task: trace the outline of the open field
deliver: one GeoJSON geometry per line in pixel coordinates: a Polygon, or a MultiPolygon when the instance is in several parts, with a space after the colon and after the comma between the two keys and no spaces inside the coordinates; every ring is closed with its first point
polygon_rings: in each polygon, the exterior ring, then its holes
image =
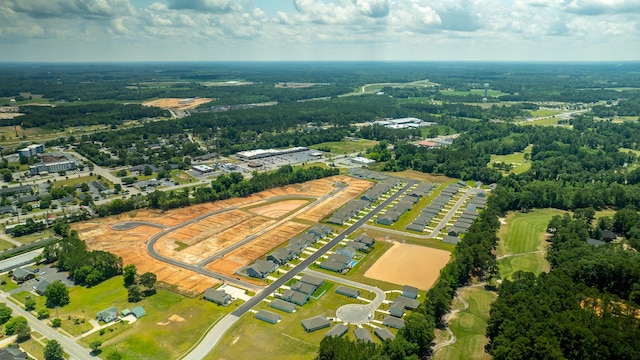
{"type": "MultiPolygon", "coordinates": [[[[448,89],[444,90],[441,90],[441,93],[446,96],[446,95],[453,96],[460,96],[473,95],[484,96],[484,89],[472,89],[468,91],[459,91],[448,89]]],[[[490,97],[495,97],[503,95],[508,95],[498,90],[488,89],[487,94],[490,97]]]]}
{"type": "MultiPolygon", "coordinates": [[[[84,176],[66,179],[64,180],[54,181],[52,185],[54,188],[68,186],[74,186],[95,181],[99,180],[98,179],[96,175],[92,175],[94,176],[84,176]]],[[[104,178],[103,181],[107,181],[104,178]]]]}
{"type": "MultiPolygon", "coordinates": [[[[281,321],[273,325],[257,319],[250,313],[244,315],[222,339],[216,348],[207,356],[207,360],[240,360],[256,358],[269,359],[308,360],[313,359],[316,354],[319,344],[328,328],[319,330],[311,333],[306,333],[301,325],[301,320],[319,315],[335,317],[337,308],[348,303],[362,303],[358,300],[351,299],[334,293],[334,288],[338,285],[334,285],[318,300],[311,299],[306,305],[299,307],[295,313],[287,313],[271,308],[264,302],[256,306],[255,310],[267,310],[281,315],[281,321]]],[[[349,334],[344,336],[353,336],[352,329],[349,334]]]]}
{"type": "Polygon", "coordinates": [[[460,359],[477,359],[482,360],[492,358],[484,352],[484,347],[488,340],[485,337],[487,323],[491,303],[497,298],[496,294],[479,287],[475,288],[463,288],[458,290],[459,296],[463,298],[468,304],[468,308],[464,311],[464,305],[457,297],[453,300],[452,309],[460,309],[460,312],[452,316],[448,323],[450,329],[456,337],[456,343],[442,348],[435,352],[433,359],[437,360],[460,359]]]}
{"type": "Polygon", "coordinates": [[[523,152],[517,152],[512,154],[506,155],[491,155],[491,159],[487,166],[491,168],[493,163],[502,163],[509,164],[513,165],[513,169],[509,172],[501,171],[504,175],[508,175],[510,172],[516,174],[520,174],[528,171],[531,167],[531,161],[524,162],[524,153],[530,153],[533,146],[529,145],[523,152]]]}
{"type": "Polygon", "coordinates": [[[235,307],[222,307],[198,298],[194,299],[187,298],[162,289],[155,294],[135,304],[127,303],[127,290],[122,286],[123,280],[120,275],[91,288],[75,287],[70,289],[71,304],[59,309],[60,318],[65,319],[69,316],[76,318],[91,319],[95,317],[96,313],[110,306],[116,306],[119,310],[139,305],[145,309],[148,314],[132,324],[117,323],[107,328],[103,335],[97,332],[84,338],[79,342],[86,346],[93,340],[103,341],[103,354],[109,354],[116,349],[126,355],[125,359],[177,359],[196,341],[211,323],[235,307]]]}
{"type": "Polygon", "coordinates": [[[385,173],[387,175],[398,178],[402,179],[404,178],[436,183],[445,184],[456,182],[459,180],[445,176],[434,174],[424,173],[414,170],[403,170],[405,171],[385,173]]]}
{"type": "Polygon", "coordinates": [[[401,285],[411,285],[423,290],[428,290],[438,278],[440,269],[444,267],[451,257],[450,252],[414,245],[401,244],[396,242],[384,255],[379,258],[376,262],[365,274],[366,277],[389,282],[401,285]]]}
{"type": "Polygon", "coordinates": [[[311,207],[297,218],[317,222],[370,187],[372,182],[343,176],[327,178],[268,190],[245,197],[196,205],[164,212],[157,210],[139,210],[114,216],[73,224],[73,228],[87,244],[90,249],[106,250],[122,257],[124,264],[136,264],[139,273],[150,271],[157,275],[158,280],[177,287],[183,292],[197,294],[217,283],[217,280],[155,260],[146,252],[146,242],[162,229],[144,225],[125,231],[114,230],[111,226],[117,223],[131,221],[149,222],[168,227],[175,226],[202,215],[216,211],[220,212],[167,234],[158,240],[155,245],[156,251],[166,256],[188,263],[197,263],[261,230],[266,231],[252,241],[210,264],[208,268],[231,275],[241,267],[248,264],[307,228],[309,224],[291,221],[286,218],[274,219],[255,214],[255,210],[267,205],[266,211],[277,212],[288,210],[291,206],[300,204],[301,197],[320,197],[335,191],[337,182],[347,185],[343,190],[311,207]],[[277,209],[278,202],[283,202],[285,209],[277,209]]]}
{"type": "Polygon", "coordinates": [[[553,109],[541,109],[528,111],[532,117],[540,117],[553,116],[562,113],[562,111],[561,110],[553,109]]]}
{"type": "Polygon", "coordinates": [[[496,251],[496,255],[503,258],[499,260],[501,275],[504,278],[509,277],[518,270],[529,271],[537,273],[548,270],[549,266],[545,258],[546,240],[547,237],[546,228],[549,222],[554,215],[561,215],[564,211],[553,209],[536,209],[528,213],[514,212],[509,213],[505,219],[499,231],[500,242],[496,251]]]}
{"type": "Polygon", "coordinates": [[[182,99],[176,98],[162,98],[148,101],[142,103],[143,106],[150,106],[157,107],[165,109],[172,109],[183,110],[192,109],[203,104],[207,103],[212,101],[214,99],[208,98],[197,98],[192,102],[188,104],[181,104],[178,102],[182,99]]]}
{"type": "Polygon", "coordinates": [[[378,144],[378,141],[361,139],[357,141],[354,141],[326,142],[310,146],[313,149],[317,149],[323,147],[329,147],[330,151],[329,155],[332,156],[347,154],[352,153],[361,152],[378,144]]]}

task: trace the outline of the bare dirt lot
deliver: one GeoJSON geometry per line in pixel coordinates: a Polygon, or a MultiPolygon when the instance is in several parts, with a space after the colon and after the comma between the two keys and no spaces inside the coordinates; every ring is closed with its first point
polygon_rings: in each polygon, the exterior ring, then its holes
{"type": "Polygon", "coordinates": [[[179,104],[182,99],[176,98],[163,98],[154,100],[141,103],[144,106],[148,106],[159,107],[165,109],[172,109],[183,110],[192,109],[198,106],[212,101],[214,99],[208,98],[198,98],[194,99],[194,101],[187,104],[179,104]]]}
{"type": "Polygon", "coordinates": [[[365,272],[364,276],[370,278],[384,281],[401,285],[410,285],[423,290],[428,290],[434,284],[438,277],[440,271],[448,262],[451,256],[451,252],[416,245],[404,244],[397,242],[365,272]]]}
{"type": "Polygon", "coordinates": [[[221,250],[260,232],[264,232],[247,244],[229,253],[223,258],[208,264],[207,269],[233,276],[237,271],[310,226],[292,220],[293,215],[286,215],[308,205],[308,210],[294,218],[318,221],[361,193],[371,186],[371,182],[343,176],[334,177],[268,190],[249,196],[165,211],[144,209],[109,217],[73,224],[73,228],[92,250],[105,250],[122,257],[124,264],[135,264],[139,273],[150,271],[155,273],[160,281],[173,285],[187,292],[198,293],[218,282],[213,279],[154,259],[146,252],[146,244],[153,235],[159,233],[162,229],[150,226],[138,226],[128,230],[116,230],[111,225],[133,221],[147,222],[160,225],[166,228],[178,225],[202,215],[217,211],[217,213],[164,235],[155,244],[156,251],[165,256],[190,264],[194,264],[214,255],[221,250]],[[331,193],[337,188],[343,189],[325,201],[311,205],[312,200],[331,193]],[[311,198],[308,200],[296,199],[297,195],[311,198]]]}
{"type": "Polygon", "coordinates": [[[281,217],[294,210],[308,203],[307,200],[287,200],[269,204],[262,206],[256,207],[249,210],[251,212],[263,216],[276,219],[281,217]]]}

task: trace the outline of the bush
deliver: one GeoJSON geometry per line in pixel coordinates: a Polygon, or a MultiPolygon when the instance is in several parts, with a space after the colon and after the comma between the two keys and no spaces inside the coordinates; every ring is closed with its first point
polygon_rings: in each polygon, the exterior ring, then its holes
{"type": "Polygon", "coordinates": [[[56,328],[61,326],[62,324],[62,320],[59,318],[55,318],[51,320],[51,323],[52,327],[56,328]]]}
{"type": "Polygon", "coordinates": [[[37,315],[40,320],[48,318],[50,315],[49,310],[46,308],[42,308],[38,310],[37,315]]]}

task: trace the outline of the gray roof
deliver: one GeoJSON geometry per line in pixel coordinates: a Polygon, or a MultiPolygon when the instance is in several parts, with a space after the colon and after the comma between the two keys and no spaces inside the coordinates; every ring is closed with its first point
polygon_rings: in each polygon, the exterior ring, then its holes
{"type": "Polygon", "coordinates": [[[586,240],[587,244],[592,245],[597,247],[606,244],[606,242],[599,240],[591,238],[590,238],[586,240]]]}
{"type": "Polygon", "coordinates": [[[418,294],[418,289],[415,287],[407,285],[404,285],[403,290],[403,296],[406,296],[410,298],[416,298],[418,294]]]}
{"type": "Polygon", "coordinates": [[[319,267],[329,270],[339,272],[343,270],[347,267],[346,263],[330,260],[329,260],[322,262],[319,267]]]}
{"type": "Polygon", "coordinates": [[[339,324],[334,326],[323,336],[328,337],[342,337],[348,330],[348,326],[347,326],[343,324],[339,324]]]}
{"type": "Polygon", "coordinates": [[[374,333],[381,341],[390,340],[394,340],[396,336],[392,334],[388,329],[384,328],[377,328],[375,330],[374,328],[374,333]]]}
{"type": "Polygon", "coordinates": [[[204,290],[203,297],[207,300],[212,301],[220,304],[224,304],[229,301],[231,300],[231,296],[224,291],[225,290],[220,290],[212,288],[211,288],[204,290]]]}
{"type": "Polygon", "coordinates": [[[13,345],[9,345],[7,348],[1,349],[0,350],[0,360],[16,360],[29,359],[28,354],[20,349],[17,344],[11,344],[13,345]]]}
{"type": "Polygon", "coordinates": [[[283,296],[283,299],[299,305],[303,305],[308,301],[309,295],[310,294],[308,294],[293,290],[286,290],[283,296]]]}
{"type": "Polygon", "coordinates": [[[406,309],[411,309],[411,310],[415,309],[420,305],[420,301],[403,296],[398,296],[395,300],[396,303],[400,303],[404,305],[406,309]]]}
{"type": "Polygon", "coordinates": [[[146,313],[146,312],[142,306],[137,306],[133,308],[132,307],[131,312],[136,316],[134,317],[139,318],[147,314],[146,313]]]}
{"type": "Polygon", "coordinates": [[[117,308],[114,306],[112,306],[100,312],[97,315],[98,318],[106,318],[110,316],[117,316],[118,312],[117,308]]]}
{"type": "Polygon", "coordinates": [[[297,306],[293,303],[281,300],[282,299],[275,299],[270,302],[270,307],[291,313],[295,311],[297,306]]]}
{"type": "Polygon", "coordinates": [[[21,185],[23,186],[19,186],[4,188],[0,188],[0,195],[9,194],[16,194],[30,192],[33,186],[29,185],[21,185]]]}
{"type": "Polygon", "coordinates": [[[311,294],[315,291],[316,287],[313,285],[299,281],[297,281],[289,287],[293,290],[301,292],[307,294],[311,294]]]}
{"type": "Polygon", "coordinates": [[[340,254],[334,253],[335,254],[331,254],[327,259],[327,261],[332,261],[345,264],[349,263],[351,259],[348,256],[340,254]]]}
{"type": "Polygon", "coordinates": [[[256,313],[255,317],[261,320],[263,320],[271,323],[275,323],[279,321],[280,319],[280,315],[269,311],[264,310],[260,310],[256,313]]]}
{"type": "Polygon", "coordinates": [[[44,294],[44,293],[49,284],[51,283],[45,280],[41,279],[39,283],[36,286],[35,290],[40,294],[44,294]]]}
{"type": "Polygon", "coordinates": [[[346,247],[350,247],[356,250],[361,251],[368,251],[370,247],[367,244],[355,241],[347,241],[345,245],[346,247]]]}
{"type": "Polygon", "coordinates": [[[368,331],[363,328],[356,328],[354,332],[354,334],[357,340],[367,342],[373,342],[373,339],[368,331]]]}
{"type": "Polygon", "coordinates": [[[13,275],[14,278],[20,280],[25,279],[29,274],[33,275],[33,273],[31,270],[24,268],[18,268],[14,270],[13,275]]]}
{"type": "Polygon", "coordinates": [[[323,328],[328,327],[332,324],[331,323],[326,317],[322,316],[317,316],[315,317],[302,320],[302,325],[307,332],[310,332],[318,330],[323,328]]]}
{"type": "Polygon", "coordinates": [[[422,232],[424,229],[425,225],[422,224],[412,223],[405,228],[408,230],[422,232]]]}
{"type": "Polygon", "coordinates": [[[404,320],[402,319],[391,316],[387,316],[383,321],[383,325],[384,325],[399,329],[404,327],[404,320]]]}
{"type": "Polygon", "coordinates": [[[323,283],[324,285],[324,280],[310,275],[303,275],[300,280],[302,282],[307,283],[313,285],[317,287],[322,285],[323,283]]]}
{"type": "Polygon", "coordinates": [[[358,242],[364,243],[370,246],[374,244],[375,243],[375,239],[366,235],[367,234],[361,234],[357,236],[356,236],[354,240],[358,242]]]}
{"type": "Polygon", "coordinates": [[[351,297],[356,298],[360,295],[360,290],[359,290],[344,286],[338,286],[335,291],[336,293],[344,295],[351,297]]]}

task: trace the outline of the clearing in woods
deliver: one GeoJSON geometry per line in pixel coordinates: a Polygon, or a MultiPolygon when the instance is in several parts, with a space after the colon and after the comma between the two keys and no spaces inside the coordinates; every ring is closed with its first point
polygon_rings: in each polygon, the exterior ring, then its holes
{"type": "Polygon", "coordinates": [[[554,215],[562,215],[563,211],[555,209],[536,209],[526,213],[518,212],[510,212],[503,221],[499,233],[500,239],[496,253],[500,267],[500,271],[502,278],[509,278],[514,273],[519,270],[527,271],[538,273],[549,270],[549,265],[545,259],[547,246],[546,241],[547,236],[546,229],[549,222],[554,215]]]}
{"type": "Polygon", "coordinates": [[[170,109],[183,110],[192,109],[198,106],[212,101],[214,99],[208,98],[196,98],[191,102],[183,104],[179,104],[182,99],[176,98],[161,98],[153,100],[144,102],[143,101],[142,105],[152,107],[150,106],[166,109],[170,109]]]}
{"type": "Polygon", "coordinates": [[[134,221],[153,223],[167,228],[178,225],[202,215],[217,211],[217,213],[164,235],[155,244],[156,251],[165,256],[190,264],[195,264],[214,255],[223,249],[235,244],[252,235],[258,235],[255,239],[207,265],[208,269],[230,275],[301,232],[310,226],[288,219],[307,205],[307,209],[294,218],[317,222],[362,193],[371,186],[371,182],[340,175],[328,178],[267,190],[242,198],[236,198],[166,211],[144,209],[113,216],[73,224],[72,228],[78,231],[80,238],[86,241],[89,249],[108,251],[122,257],[124,264],[135,264],[139,273],[152,272],[157,275],[158,280],[177,287],[184,292],[197,294],[218,283],[215,279],[152,258],[146,251],[146,244],[152,236],[162,231],[161,228],[145,225],[140,225],[124,231],[111,228],[115,224],[134,221]],[[254,212],[266,208],[268,214],[259,215],[254,212]],[[318,199],[331,194],[317,203],[312,203],[313,199],[318,199]],[[301,203],[300,197],[309,197],[305,204],[301,203]],[[281,216],[274,219],[266,215],[281,216]],[[276,205],[280,202],[284,203],[281,208],[276,205]]]}

